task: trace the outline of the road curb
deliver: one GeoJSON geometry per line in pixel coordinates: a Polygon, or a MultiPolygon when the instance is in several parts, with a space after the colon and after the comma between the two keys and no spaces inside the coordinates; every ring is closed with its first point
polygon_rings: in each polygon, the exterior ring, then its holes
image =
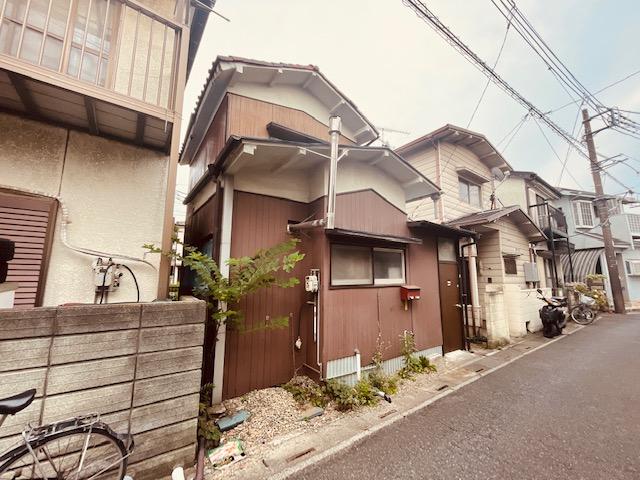
{"type": "MultiPolygon", "coordinates": [[[[295,465],[269,476],[272,480],[284,480],[289,478],[310,466],[349,448],[377,432],[427,407],[442,398],[520,359],[527,355],[544,348],[573,334],[586,327],[581,325],[577,325],[571,331],[521,353],[501,364],[481,372],[476,372],[474,376],[456,385],[451,386],[434,396],[407,410],[388,417],[381,422],[329,448],[301,461],[295,465]]],[[[457,367],[456,370],[464,367],[479,360],[473,360],[457,367]]],[[[514,346],[524,342],[517,342],[514,346]]]]}

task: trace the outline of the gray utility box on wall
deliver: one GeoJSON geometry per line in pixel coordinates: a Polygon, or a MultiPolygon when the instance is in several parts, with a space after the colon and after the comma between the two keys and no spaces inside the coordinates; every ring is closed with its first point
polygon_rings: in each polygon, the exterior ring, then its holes
{"type": "Polygon", "coordinates": [[[525,282],[539,282],[539,278],[538,271],[536,263],[527,262],[523,264],[524,272],[525,282]]]}

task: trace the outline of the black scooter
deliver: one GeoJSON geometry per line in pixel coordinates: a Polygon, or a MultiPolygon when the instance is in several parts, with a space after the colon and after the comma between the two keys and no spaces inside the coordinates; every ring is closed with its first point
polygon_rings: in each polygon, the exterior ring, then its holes
{"type": "Polygon", "coordinates": [[[539,311],[540,318],[543,325],[543,335],[547,338],[552,338],[562,334],[562,330],[566,325],[566,315],[564,309],[568,304],[567,297],[555,297],[545,298],[541,289],[536,289],[540,296],[538,298],[544,301],[548,305],[544,305],[539,311]]]}

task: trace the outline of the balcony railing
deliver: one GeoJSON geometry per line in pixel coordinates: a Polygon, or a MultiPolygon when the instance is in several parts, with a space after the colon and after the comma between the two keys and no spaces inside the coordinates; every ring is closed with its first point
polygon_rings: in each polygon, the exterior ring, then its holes
{"type": "Polygon", "coordinates": [[[0,0],[0,58],[5,55],[36,65],[82,82],[106,89],[164,109],[173,110],[175,76],[179,43],[179,27],[171,22],[151,13],[135,3],[124,0],[0,0]]]}
{"type": "Polygon", "coordinates": [[[560,210],[550,205],[541,204],[529,207],[529,213],[531,217],[540,228],[546,233],[550,226],[557,232],[567,233],[567,222],[564,213],[560,210]]]}

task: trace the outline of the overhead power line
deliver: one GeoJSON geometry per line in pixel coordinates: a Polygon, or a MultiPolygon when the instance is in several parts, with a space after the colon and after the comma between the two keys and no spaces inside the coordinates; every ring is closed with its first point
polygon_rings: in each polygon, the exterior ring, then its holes
{"type": "Polygon", "coordinates": [[[500,76],[445,25],[438,18],[421,0],[403,0],[403,3],[409,7],[422,19],[428,24],[448,43],[460,53],[473,65],[504,91],[524,107],[526,108],[530,115],[545,123],[553,132],[559,136],[569,144],[584,157],[588,159],[588,155],[585,151],[580,141],[573,137],[538,108],[530,102],[521,94],[500,76]]]}

